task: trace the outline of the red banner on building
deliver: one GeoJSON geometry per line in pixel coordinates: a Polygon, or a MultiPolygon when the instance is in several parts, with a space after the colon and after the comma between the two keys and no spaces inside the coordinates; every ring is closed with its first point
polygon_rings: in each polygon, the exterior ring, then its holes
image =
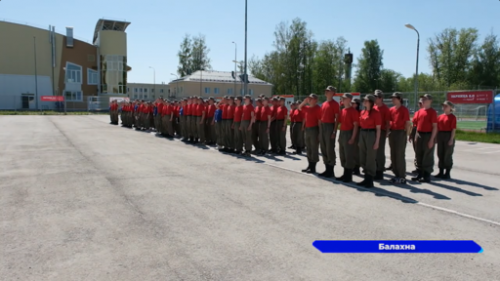
{"type": "Polygon", "coordinates": [[[481,104],[492,103],[493,101],[493,91],[471,91],[469,92],[448,92],[447,95],[447,100],[457,104],[481,104]]]}
{"type": "Polygon", "coordinates": [[[41,101],[54,102],[60,102],[64,101],[64,96],[41,96],[41,101]]]}

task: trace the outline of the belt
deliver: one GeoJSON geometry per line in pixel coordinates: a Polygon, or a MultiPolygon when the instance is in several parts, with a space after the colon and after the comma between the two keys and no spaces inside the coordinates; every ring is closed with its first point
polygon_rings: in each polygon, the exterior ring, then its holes
{"type": "Polygon", "coordinates": [[[420,134],[432,134],[432,132],[428,132],[416,131],[420,134]]]}
{"type": "Polygon", "coordinates": [[[439,131],[439,133],[450,133],[453,131],[439,131]]]}
{"type": "Polygon", "coordinates": [[[221,119],[223,120],[227,120],[225,121],[229,120],[233,120],[234,119],[230,119],[226,118],[227,119],[221,119]]]}
{"type": "Polygon", "coordinates": [[[361,128],[361,131],[368,132],[374,132],[377,130],[375,129],[365,129],[361,128]]]}
{"type": "Polygon", "coordinates": [[[400,130],[391,130],[391,132],[397,132],[406,131],[402,129],[400,130]]]}
{"type": "Polygon", "coordinates": [[[284,121],[284,119],[277,119],[274,121],[284,121]]]}
{"type": "Polygon", "coordinates": [[[294,121],[296,122],[292,122],[295,123],[302,123],[302,121],[294,121]]]}

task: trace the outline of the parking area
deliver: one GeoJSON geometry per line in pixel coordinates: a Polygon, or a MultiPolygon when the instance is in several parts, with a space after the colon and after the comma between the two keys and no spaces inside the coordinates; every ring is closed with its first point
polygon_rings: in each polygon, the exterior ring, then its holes
{"type": "MultiPolygon", "coordinates": [[[[0,202],[1,206],[0,245],[2,252],[0,271],[3,280],[385,280],[498,280],[500,275],[500,173],[499,169],[500,145],[457,142],[451,181],[436,181],[430,184],[412,183],[397,187],[387,182],[378,183],[370,190],[301,173],[307,164],[304,156],[293,155],[244,158],[220,153],[211,147],[196,146],[109,124],[109,116],[89,115],[82,116],[0,116],[0,202]],[[455,239],[476,241],[485,251],[480,254],[322,254],[311,245],[313,240],[345,240],[442,240],[455,239]]],[[[407,168],[413,170],[413,150],[407,146],[407,168]]],[[[334,169],[339,175],[342,169],[338,166],[334,169]]]]}

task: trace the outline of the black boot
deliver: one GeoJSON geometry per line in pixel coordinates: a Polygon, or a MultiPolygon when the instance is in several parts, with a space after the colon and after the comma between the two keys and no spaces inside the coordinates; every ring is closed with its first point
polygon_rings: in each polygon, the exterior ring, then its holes
{"type": "Polygon", "coordinates": [[[311,168],[311,164],[313,163],[309,162],[308,165],[308,167],[307,168],[302,170],[302,172],[307,173],[309,172],[311,168]]]}
{"type": "Polygon", "coordinates": [[[319,174],[318,175],[318,176],[323,177],[325,177],[328,173],[329,169],[329,165],[327,164],[325,164],[325,171],[323,173],[319,174]]]}
{"type": "Polygon", "coordinates": [[[360,172],[360,168],[361,167],[357,166],[352,170],[354,175],[358,175],[358,177],[361,173],[360,172]]]}
{"type": "Polygon", "coordinates": [[[310,170],[306,172],[312,174],[316,173],[316,162],[312,162],[310,163],[311,167],[310,165],[310,170]]]}
{"type": "Polygon", "coordinates": [[[416,170],[417,174],[416,177],[411,178],[412,181],[418,181],[423,177],[423,173],[418,169],[416,170]]]}
{"type": "Polygon", "coordinates": [[[342,182],[347,183],[353,182],[352,181],[352,170],[348,169],[345,169],[344,173],[345,175],[343,179],[342,178],[342,182]]]}
{"type": "Polygon", "coordinates": [[[356,183],[356,185],[366,187],[366,186],[368,182],[368,176],[366,173],[364,176],[364,180],[362,182],[356,183]]]}
{"type": "Polygon", "coordinates": [[[382,180],[384,179],[383,175],[383,171],[376,171],[376,176],[375,174],[374,180],[382,180]]]}
{"type": "Polygon", "coordinates": [[[444,174],[444,169],[440,168],[439,171],[439,173],[433,177],[437,178],[443,178],[444,174]]]}
{"type": "Polygon", "coordinates": [[[373,181],[373,177],[370,175],[366,175],[366,185],[365,183],[364,187],[369,188],[373,188],[374,186],[373,181]]]}
{"type": "Polygon", "coordinates": [[[448,168],[447,170],[446,168],[446,171],[442,178],[447,180],[451,179],[450,173],[451,169],[452,168],[448,168]]]}
{"type": "Polygon", "coordinates": [[[431,181],[431,177],[430,173],[426,172],[424,172],[423,175],[424,176],[419,179],[419,182],[424,183],[430,183],[431,181]]]}
{"type": "Polygon", "coordinates": [[[344,171],[342,176],[337,178],[336,179],[336,180],[343,181],[345,180],[343,179],[345,179],[347,175],[348,169],[345,169],[344,167],[344,171]]]}

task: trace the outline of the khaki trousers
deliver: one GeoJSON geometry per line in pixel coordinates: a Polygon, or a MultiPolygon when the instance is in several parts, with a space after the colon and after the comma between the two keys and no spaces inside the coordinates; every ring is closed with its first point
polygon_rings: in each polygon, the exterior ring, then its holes
{"type": "Polygon", "coordinates": [[[293,128],[292,143],[294,143],[296,149],[303,149],[304,147],[305,140],[304,139],[304,132],[302,129],[302,122],[296,122],[294,123],[293,124],[293,128]]]}
{"type": "Polygon", "coordinates": [[[277,143],[277,149],[280,151],[286,151],[286,124],[283,123],[286,121],[282,120],[278,120],[274,122],[276,122],[276,126],[277,138],[278,138],[277,143]],[[283,131],[283,126],[285,126],[285,128],[283,131]]]}
{"type": "Polygon", "coordinates": [[[255,148],[256,151],[260,150],[260,142],[259,137],[260,125],[260,121],[255,121],[255,122],[252,127],[252,143],[255,148]]]}
{"type": "Polygon", "coordinates": [[[355,147],[359,144],[355,143],[351,144],[348,143],[351,138],[352,138],[353,133],[352,129],[348,131],[340,131],[339,140],[338,139],[339,145],[339,155],[342,167],[346,169],[350,169],[350,170],[354,169],[356,163],[355,160],[355,147]]]}
{"type": "Polygon", "coordinates": [[[223,133],[222,135],[223,130],[223,126],[222,121],[217,121],[219,122],[215,122],[216,135],[217,141],[217,145],[221,147],[224,146],[223,137],[223,133]]]}
{"type": "Polygon", "coordinates": [[[269,133],[267,132],[268,126],[268,122],[264,121],[261,121],[259,124],[259,148],[262,150],[267,151],[269,148],[269,133]]]}
{"type": "Polygon", "coordinates": [[[319,127],[311,127],[305,129],[305,137],[307,156],[308,162],[312,162],[315,163],[319,162],[319,145],[320,131],[319,127]]]}
{"type": "Polygon", "coordinates": [[[156,128],[157,132],[160,132],[162,127],[162,123],[161,125],[162,118],[161,114],[157,114],[157,116],[155,116],[155,130],[156,128]]]}
{"type": "Polygon", "coordinates": [[[434,160],[434,149],[435,145],[431,148],[427,147],[432,134],[428,133],[417,132],[416,151],[417,164],[417,168],[421,170],[430,174],[433,172],[434,160]]]}
{"type": "Polygon", "coordinates": [[[290,123],[289,132],[291,140],[292,147],[296,148],[295,147],[294,131],[294,128],[295,122],[292,122],[290,123]]]}
{"type": "Polygon", "coordinates": [[[324,164],[327,164],[335,167],[336,161],[335,144],[336,140],[331,138],[331,136],[334,130],[334,123],[322,123],[321,125],[320,138],[320,146],[324,164]]]}
{"type": "Polygon", "coordinates": [[[448,143],[451,137],[451,131],[440,131],[437,135],[437,154],[439,161],[437,166],[441,169],[451,169],[453,165],[453,157],[452,157],[454,152],[455,140],[453,140],[453,145],[448,145],[448,143]]]}
{"type": "Polygon", "coordinates": [[[196,139],[199,137],[198,134],[198,126],[196,121],[198,120],[198,116],[191,116],[191,136],[196,139]]]}
{"type": "Polygon", "coordinates": [[[386,140],[387,139],[386,137],[387,131],[385,130],[381,130],[379,143],[379,147],[377,151],[376,159],[377,165],[377,170],[378,172],[382,172],[385,171],[385,166],[386,158],[385,154],[386,140]]]}
{"type": "Polygon", "coordinates": [[[407,140],[407,134],[405,130],[392,130],[389,136],[389,142],[391,157],[392,171],[396,177],[401,178],[406,178],[406,156],[405,156],[407,140]]]}
{"type": "Polygon", "coordinates": [[[183,138],[187,138],[186,127],[186,116],[182,115],[181,117],[180,115],[180,129],[181,135],[183,138]]]}
{"type": "Polygon", "coordinates": [[[234,135],[233,130],[231,127],[233,123],[233,121],[231,120],[223,120],[223,127],[224,131],[223,135],[224,141],[224,145],[225,147],[230,149],[234,149],[234,135]]]}
{"type": "Polygon", "coordinates": [[[242,131],[240,131],[241,122],[233,122],[233,130],[232,128],[234,144],[234,149],[238,151],[243,151],[243,146],[242,131]]]}
{"type": "Polygon", "coordinates": [[[370,130],[365,130],[361,129],[360,134],[359,140],[358,144],[359,146],[360,166],[364,169],[366,175],[375,176],[376,172],[376,155],[377,151],[373,149],[376,139],[376,129],[370,130]]]}
{"type": "Polygon", "coordinates": [[[197,132],[197,136],[200,140],[201,143],[203,143],[206,141],[205,136],[205,124],[204,119],[202,123],[202,116],[197,116],[196,118],[197,132]]]}
{"type": "Polygon", "coordinates": [[[243,141],[245,151],[250,152],[252,149],[252,138],[253,126],[251,127],[249,131],[248,128],[250,125],[250,120],[243,120],[241,123],[242,130],[240,131],[241,135],[242,143],[243,141]]]}
{"type": "Polygon", "coordinates": [[[278,148],[279,136],[277,120],[273,121],[272,120],[269,132],[270,143],[271,145],[271,150],[276,151],[278,148]]]}

